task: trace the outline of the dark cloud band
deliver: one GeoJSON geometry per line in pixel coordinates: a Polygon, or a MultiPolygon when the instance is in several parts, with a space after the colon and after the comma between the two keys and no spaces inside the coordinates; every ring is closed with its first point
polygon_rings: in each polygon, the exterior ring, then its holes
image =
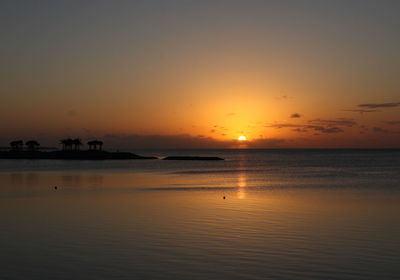
{"type": "Polygon", "coordinates": [[[397,103],[377,103],[363,104],[359,104],[358,107],[365,108],[373,109],[380,108],[387,108],[398,107],[400,106],[400,102],[395,102],[397,103]]]}

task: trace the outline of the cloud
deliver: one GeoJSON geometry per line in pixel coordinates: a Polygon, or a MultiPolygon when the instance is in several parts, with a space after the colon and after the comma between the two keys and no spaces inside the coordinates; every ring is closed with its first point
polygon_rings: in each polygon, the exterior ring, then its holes
{"type": "Polygon", "coordinates": [[[280,96],[276,96],[275,99],[280,100],[292,99],[291,98],[293,97],[286,95],[282,95],[280,96]]]}
{"type": "Polygon", "coordinates": [[[321,127],[315,126],[311,128],[315,130],[316,131],[317,131],[328,134],[334,133],[338,133],[343,132],[343,129],[342,129],[338,127],[331,127],[325,128],[327,127],[321,127]]]}
{"type": "Polygon", "coordinates": [[[382,112],[381,110],[377,110],[377,109],[382,108],[382,109],[389,108],[398,107],[400,106],[400,102],[396,102],[392,103],[376,103],[360,104],[356,105],[361,108],[366,108],[364,109],[355,109],[341,110],[343,111],[361,113],[359,114],[378,112],[382,112]]]}
{"type": "Polygon", "coordinates": [[[382,133],[389,133],[391,132],[383,128],[379,127],[373,127],[373,131],[375,132],[382,133]]]}
{"type": "Polygon", "coordinates": [[[266,127],[279,129],[284,128],[293,128],[292,130],[296,132],[303,133],[311,131],[315,131],[320,132],[325,134],[338,133],[343,132],[343,129],[339,127],[335,126],[324,126],[318,125],[298,124],[271,124],[266,126],[266,127]]]}
{"type": "Polygon", "coordinates": [[[316,119],[308,121],[309,123],[322,125],[333,126],[340,126],[351,127],[357,124],[355,120],[354,119],[346,118],[339,118],[332,120],[320,119],[316,119]]]}
{"type": "Polygon", "coordinates": [[[214,124],[213,129],[218,130],[226,130],[228,129],[222,126],[216,125],[215,126],[214,124]]]}
{"type": "Polygon", "coordinates": [[[268,124],[264,127],[270,128],[274,128],[278,129],[285,128],[301,128],[305,126],[306,125],[299,124],[283,123],[276,123],[272,124],[268,124]]]}
{"type": "Polygon", "coordinates": [[[380,108],[387,108],[398,107],[400,106],[400,102],[397,102],[393,103],[377,103],[363,104],[359,104],[358,107],[365,108],[373,109],[380,108]]]}
{"type": "Polygon", "coordinates": [[[383,123],[386,123],[384,124],[395,125],[399,125],[400,123],[400,121],[387,121],[383,123]]]}
{"type": "Polygon", "coordinates": [[[300,118],[301,116],[301,115],[297,113],[292,113],[294,114],[291,114],[290,118],[300,118]]]}
{"type": "Polygon", "coordinates": [[[373,127],[373,131],[379,133],[394,134],[399,134],[400,132],[400,131],[394,131],[388,130],[384,128],[380,127],[373,127]]]}
{"type": "Polygon", "coordinates": [[[326,134],[340,133],[344,131],[342,127],[352,127],[357,124],[353,119],[343,118],[336,118],[338,119],[331,120],[321,119],[309,120],[307,124],[302,124],[280,123],[270,124],[265,127],[280,129],[283,128],[292,128],[292,130],[296,132],[303,133],[313,131],[326,134]]]}
{"type": "Polygon", "coordinates": [[[381,112],[381,110],[377,110],[371,109],[370,110],[366,109],[354,109],[350,110],[341,110],[343,111],[352,112],[361,113],[359,114],[368,113],[377,112],[381,112]]]}

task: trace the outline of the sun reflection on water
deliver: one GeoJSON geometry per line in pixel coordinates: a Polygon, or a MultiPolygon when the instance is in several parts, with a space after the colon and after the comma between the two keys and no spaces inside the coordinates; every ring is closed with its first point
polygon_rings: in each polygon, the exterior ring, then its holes
{"type": "Polygon", "coordinates": [[[247,195],[247,189],[246,191],[247,183],[247,175],[245,169],[246,163],[246,159],[244,155],[242,154],[240,157],[239,166],[239,170],[237,180],[238,191],[237,192],[237,197],[240,199],[245,199],[247,195]]]}
{"type": "Polygon", "coordinates": [[[239,199],[243,199],[246,198],[247,193],[246,189],[247,185],[246,174],[245,172],[240,172],[238,176],[238,187],[237,196],[239,199]]]}

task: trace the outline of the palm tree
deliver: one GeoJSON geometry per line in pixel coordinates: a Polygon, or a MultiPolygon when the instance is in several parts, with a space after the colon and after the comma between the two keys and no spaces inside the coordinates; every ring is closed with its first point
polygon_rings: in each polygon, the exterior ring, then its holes
{"type": "Polygon", "coordinates": [[[98,140],[94,140],[92,141],[87,142],[88,146],[89,144],[89,150],[97,150],[97,146],[99,146],[99,149],[101,152],[102,148],[103,142],[98,140]]]}
{"type": "Polygon", "coordinates": [[[63,145],[62,146],[62,150],[65,150],[65,141],[66,143],[65,139],[63,139],[59,141],[59,144],[63,145]]]}
{"type": "Polygon", "coordinates": [[[101,151],[102,150],[103,142],[99,140],[97,140],[97,145],[99,145],[99,150],[101,151]]]}
{"type": "Polygon", "coordinates": [[[92,140],[94,141],[88,141],[87,144],[89,146],[89,150],[96,150],[96,140],[92,140]]]}
{"type": "Polygon", "coordinates": [[[60,145],[61,143],[64,151],[71,150],[72,150],[73,143],[74,139],[73,141],[71,138],[68,138],[60,140],[60,145]]]}
{"type": "Polygon", "coordinates": [[[23,145],[23,141],[21,140],[17,140],[10,142],[11,150],[13,151],[17,151],[21,150],[21,149],[23,145]]]}
{"type": "Polygon", "coordinates": [[[41,146],[40,145],[39,142],[38,142],[35,140],[30,140],[25,143],[25,144],[28,148],[29,151],[35,151],[37,147],[41,146]]]}
{"type": "Polygon", "coordinates": [[[66,149],[67,143],[67,139],[62,139],[58,142],[62,145],[62,150],[65,151],[66,149]]]}
{"type": "Polygon", "coordinates": [[[72,140],[72,144],[74,145],[75,149],[75,151],[79,151],[80,150],[80,146],[81,146],[83,145],[81,139],[77,138],[72,140]]]}

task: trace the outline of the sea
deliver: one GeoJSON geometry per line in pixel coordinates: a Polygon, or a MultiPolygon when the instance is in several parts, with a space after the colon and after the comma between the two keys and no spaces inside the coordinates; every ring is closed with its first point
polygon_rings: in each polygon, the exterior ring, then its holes
{"type": "Polygon", "coordinates": [[[299,149],[275,150],[243,150],[131,150],[139,155],[163,157],[178,155],[223,157],[224,161],[107,160],[101,161],[49,160],[0,160],[0,280],[43,279],[306,279],[400,279],[400,150],[303,150],[299,149]]]}

